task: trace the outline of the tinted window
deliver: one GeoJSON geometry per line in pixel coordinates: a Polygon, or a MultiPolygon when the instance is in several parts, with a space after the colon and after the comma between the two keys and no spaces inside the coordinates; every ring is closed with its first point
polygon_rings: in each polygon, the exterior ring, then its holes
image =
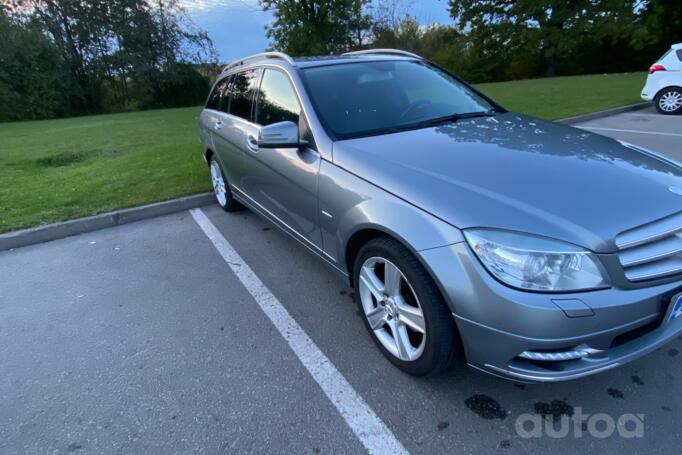
{"type": "Polygon", "coordinates": [[[227,113],[229,108],[231,93],[232,82],[233,76],[231,75],[224,79],[225,84],[223,85],[221,89],[219,109],[220,110],[227,113]]]}
{"type": "Polygon", "coordinates": [[[208,109],[220,110],[221,97],[227,84],[227,79],[223,79],[216,84],[211,94],[208,99],[206,106],[207,110],[208,109]]]}
{"type": "Polygon", "coordinates": [[[309,68],[303,71],[308,84],[310,95],[323,122],[335,135],[344,138],[403,127],[450,115],[489,111],[495,107],[455,78],[445,72],[426,64],[412,61],[385,61],[381,62],[365,62],[309,68]]]}
{"type": "Polygon", "coordinates": [[[233,77],[231,87],[232,96],[229,108],[229,113],[242,118],[249,120],[251,119],[251,110],[253,97],[257,87],[259,71],[255,70],[251,70],[235,74],[233,77]]]}
{"type": "Polygon", "coordinates": [[[678,49],[680,50],[676,50],[676,55],[677,53],[678,60],[682,61],[682,49],[678,49]]]}
{"type": "Polygon", "coordinates": [[[297,124],[300,112],[300,107],[294,90],[287,76],[280,71],[274,70],[266,69],[263,76],[260,89],[256,110],[256,122],[262,125],[267,125],[278,122],[285,121],[291,121],[297,124]]]}

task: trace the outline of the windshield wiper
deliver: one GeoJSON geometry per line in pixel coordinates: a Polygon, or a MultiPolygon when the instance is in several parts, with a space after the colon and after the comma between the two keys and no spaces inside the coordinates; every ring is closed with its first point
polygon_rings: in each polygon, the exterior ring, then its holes
{"type": "Polygon", "coordinates": [[[430,126],[435,125],[446,123],[455,122],[459,120],[478,117],[490,117],[496,115],[496,111],[492,110],[463,113],[457,113],[435,118],[421,122],[420,121],[420,125],[426,125],[430,126]]]}
{"type": "Polygon", "coordinates": [[[391,134],[411,130],[423,128],[440,124],[454,122],[463,119],[478,117],[490,117],[495,116],[498,112],[493,109],[486,111],[482,111],[452,114],[423,121],[401,125],[382,128],[367,131],[343,138],[348,139],[386,134],[391,134]]]}

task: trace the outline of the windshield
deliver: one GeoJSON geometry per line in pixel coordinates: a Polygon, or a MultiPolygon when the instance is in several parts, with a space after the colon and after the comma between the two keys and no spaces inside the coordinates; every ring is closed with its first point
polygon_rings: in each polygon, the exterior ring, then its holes
{"type": "Polygon", "coordinates": [[[342,139],[409,128],[427,126],[428,122],[459,114],[488,113],[495,107],[455,78],[445,72],[424,63],[404,60],[400,61],[386,61],[360,62],[308,68],[303,71],[310,95],[323,124],[337,137],[342,139]]]}

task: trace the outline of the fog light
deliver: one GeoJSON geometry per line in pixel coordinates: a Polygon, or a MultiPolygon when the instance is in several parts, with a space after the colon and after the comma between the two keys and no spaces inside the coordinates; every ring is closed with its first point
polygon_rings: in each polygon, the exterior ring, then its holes
{"type": "Polygon", "coordinates": [[[519,357],[531,360],[540,361],[562,361],[573,360],[591,356],[600,353],[604,352],[604,350],[597,349],[585,346],[584,347],[578,346],[579,347],[564,351],[543,352],[535,351],[525,351],[519,354],[519,357]]]}

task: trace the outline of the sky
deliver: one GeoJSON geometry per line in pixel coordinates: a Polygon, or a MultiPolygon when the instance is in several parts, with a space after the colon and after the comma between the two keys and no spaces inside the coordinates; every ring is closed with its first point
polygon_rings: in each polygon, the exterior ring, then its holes
{"type": "MultiPolygon", "coordinates": [[[[257,0],[181,0],[182,5],[186,8],[191,18],[196,25],[207,31],[213,41],[222,62],[228,62],[252,54],[264,51],[268,46],[268,40],[265,35],[265,28],[272,20],[272,12],[262,12],[257,0]]],[[[411,15],[415,17],[422,24],[451,22],[447,9],[447,0],[405,0],[404,4],[411,15]]]]}

